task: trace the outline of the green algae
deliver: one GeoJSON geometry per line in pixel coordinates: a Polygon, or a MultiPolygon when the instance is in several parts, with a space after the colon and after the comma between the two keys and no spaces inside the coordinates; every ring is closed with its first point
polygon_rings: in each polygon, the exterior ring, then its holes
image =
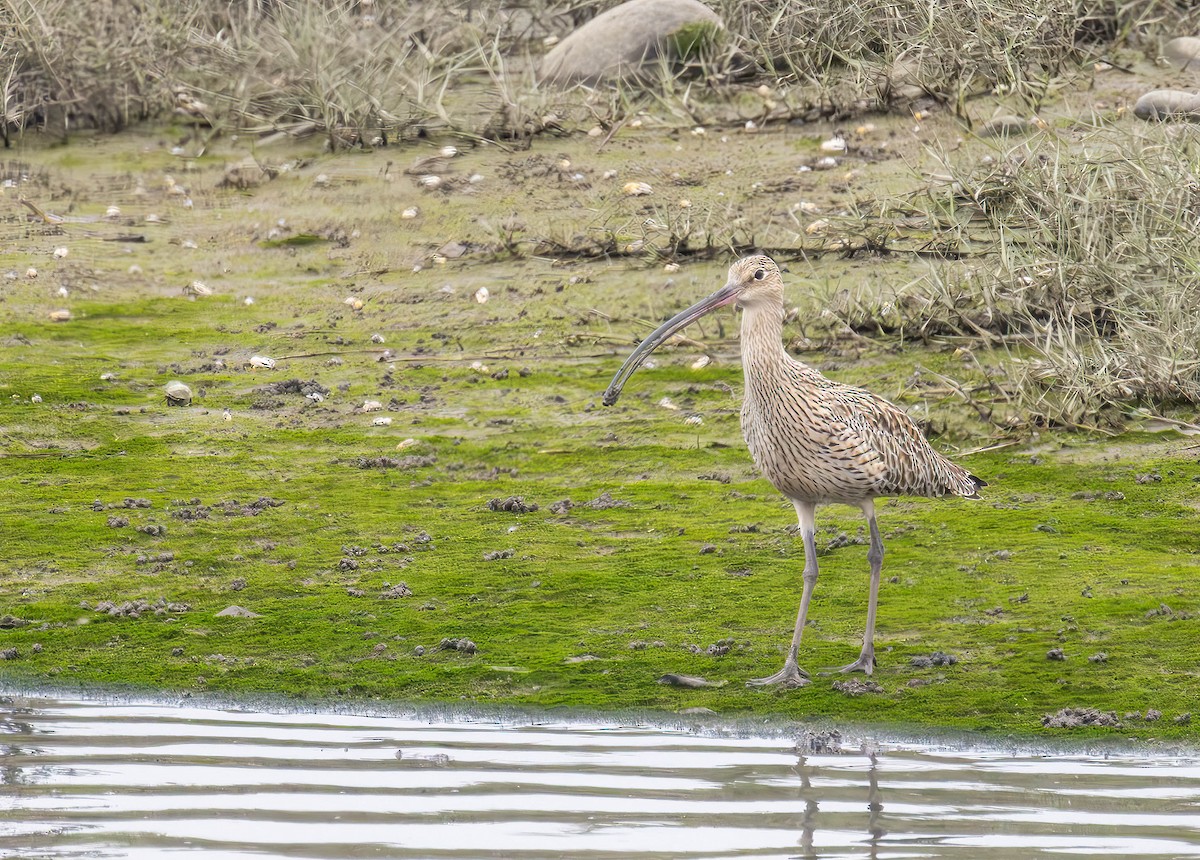
{"type": "MultiPolygon", "coordinates": [[[[801,691],[746,690],[743,681],[778,669],[794,623],[803,559],[791,508],[754,470],[740,437],[733,317],[715,317],[689,332],[713,360],[696,369],[694,346],[663,353],[631,383],[619,408],[601,409],[598,397],[629,345],[651,325],[720,284],[722,262],[693,264],[672,275],[634,261],[471,256],[438,264],[432,256],[450,240],[481,240],[490,225],[535,197],[534,217],[593,224],[595,206],[644,218],[637,205],[595,185],[572,192],[556,174],[499,181],[526,157],[477,150],[455,174],[486,171],[495,189],[443,196],[382,177],[386,153],[339,157],[309,167],[356,180],[317,190],[303,171],[242,195],[219,191],[220,161],[181,165],[198,209],[176,209],[144,246],[98,240],[131,224],[67,226],[39,235],[11,222],[0,268],[14,270],[0,302],[0,514],[5,536],[0,582],[0,647],[17,651],[0,665],[5,681],[61,687],[122,687],[211,693],[483,702],[539,707],[709,709],[732,716],[780,715],[1029,733],[1062,707],[1095,707],[1124,717],[1123,733],[1147,738],[1191,735],[1182,718],[1199,706],[1194,644],[1200,610],[1195,501],[1200,465],[1182,437],[1134,434],[1116,440],[1058,437],[958,458],[990,483],[981,502],[900,499],[879,506],[887,550],[878,624],[878,692],[844,693],[818,671],[856,656],[866,612],[867,566],[861,516],[846,507],[820,510],[821,572],[800,657],[816,681],[801,691]],[[193,387],[193,406],[167,407],[161,387],[176,378],[193,387]],[[723,686],[679,690],[657,682],[667,672],[702,676],[723,686]],[[327,236],[341,229],[347,241],[262,247],[290,236],[327,236]],[[534,511],[492,511],[488,502],[515,497],[534,511]],[[181,288],[199,278],[218,294],[187,298],[181,288]],[[913,665],[937,651],[955,657],[951,665],[913,665]],[[258,618],[216,617],[231,604],[251,610],[258,618]],[[272,372],[249,366],[256,353],[276,358],[272,372]],[[48,323],[47,311],[69,306],[72,321],[48,323]],[[300,391],[309,382],[328,392],[318,403],[300,391]],[[475,653],[439,646],[467,638],[475,653]],[[407,205],[422,210],[411,222],[397,217],[407,205]],[[1125,716],[1161,711],[1156,723],[1125,716]]],[[[878,342],[844,355],[802,354],[831,375],[924,410],[952,431],[937,443],[949,453],[988,445],[967,409],[910,384],[917,367],[950,373],[952,349],[878,342]]],[[[148,201],[81,172],[57,178],[93,208],[115,199],[131,216],[173,205],[158,181],[162,157],[143,173],[148,201]]],[[[910,261],[812,263],[789,284],[905,278],[910,261]]],[[[22,154],[60,169],[90,168],[55,151],[22,154]]],[[[624,171],[661,153],[616,156],[624,171]]],[[[97,159],[124,145],[117,139],[99,143],[97,159]]]]}

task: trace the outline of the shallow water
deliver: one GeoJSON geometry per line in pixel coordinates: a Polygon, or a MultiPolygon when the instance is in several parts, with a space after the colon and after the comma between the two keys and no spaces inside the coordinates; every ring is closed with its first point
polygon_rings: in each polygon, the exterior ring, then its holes
{"type": "Polygon", "coordinates": [[[956,744],[854,739],[814,754],[796,746],[803,729],[788,735],[609,724],[435,716],[360,716],[326,713],[272,713],[152,704],[14,698],[0,707],[0,857],[156,858],[190,851],[214,858],[508,857],[633,858],[1020,858],[1062,856],[1200,857],[1200,756],[1183,753],[988,750],[956,744]]]}

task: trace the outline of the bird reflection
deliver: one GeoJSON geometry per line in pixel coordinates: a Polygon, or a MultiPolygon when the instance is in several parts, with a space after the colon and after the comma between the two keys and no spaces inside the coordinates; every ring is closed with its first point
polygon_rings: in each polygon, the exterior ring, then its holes
{"type": "MultiPolygon", "coordinates": [[[[843,753],[840,734],[833,732],[808,734],[794,749],[797,759],[796,770],[800,778],[799,795],[805,802],[805,808],[800,821],[800,854],[795,856],[804,860],[815,860],[819,856],[815,847],[815,837],[819,804],[812,782],[816,766],[809,763],[809,755],[843,753]]],[[[864,745],[860,752],[870,761],[867,773],[867,830],[870,859],[877,860],[881,844],[888,831],[884,826],[883,815],[884,807],[879,782],[879,765],[877,749],[864,745]]]]}
{"type": "Polygon", "coordinates": [[[868,832],[870,836],[870,859],[877,860],[880,842],[887,832],[882,823],[883,804],[878,779],[878,763],[876,751],[872,750],[869,754],[870,766],[868,773],[868,832]]]}

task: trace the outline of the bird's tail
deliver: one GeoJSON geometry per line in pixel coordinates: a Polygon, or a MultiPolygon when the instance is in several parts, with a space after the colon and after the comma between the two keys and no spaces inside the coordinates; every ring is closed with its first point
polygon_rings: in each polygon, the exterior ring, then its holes
{"type": "Polygon", "coordinates": [[[987,482],[972,474],[968,473],[967,478],[971,484],[970,493],[963,493],[963,498],[977,500],[981,498],[978,492],[981,488],[988,486],[987,482]]]}

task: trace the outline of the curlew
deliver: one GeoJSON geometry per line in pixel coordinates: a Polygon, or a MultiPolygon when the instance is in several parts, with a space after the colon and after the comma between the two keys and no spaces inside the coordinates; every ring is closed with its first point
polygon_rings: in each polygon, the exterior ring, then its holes
{"type": "Polygon", "coordinates": [[[763,255],[741,258],[729,268],[727,285],[662,324],[632,351],[604,393],[603,404],[614,405],[627,381],[649,354],[675,333],[714,309],[736,303],[742,309],[741,346],[745,383],[741,420],[745,440],[759,470],[796,508],[804,549],[803,590],[791,644],[783,667],[773,675],[747,682],[749,686],[804,686],[810,678],[798,665],[798,652],[818,571],[815,543],[815,511],[818,504],[841,503],[860,507],[869,525],[870,588],[865,632],[860,657],[840,671],[872,673],[875,664],[874,630],[884,548],[876,520],[874,499],[887,496],[960,497],[975,499],[984,482],[936,452],[906,413],[871,392],[827,379],[815,369],[787,355],[781,339],[784,314],[782,274],[774,261],[763,255]]]}

